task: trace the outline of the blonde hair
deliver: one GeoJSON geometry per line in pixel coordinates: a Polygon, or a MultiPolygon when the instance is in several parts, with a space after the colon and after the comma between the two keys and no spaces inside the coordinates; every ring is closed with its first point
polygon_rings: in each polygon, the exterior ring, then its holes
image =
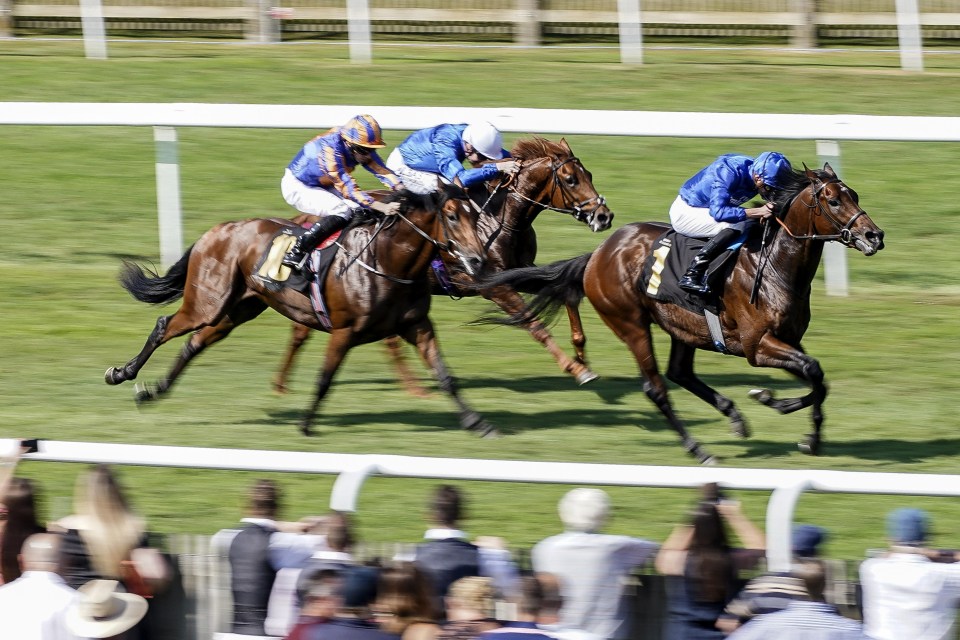
{"type": "Polygon", "coordinates": [[[495,609],[495,590],[491,578],[485,577],[472,576],[459,579],[451,584],[448,590],[447,598],[455,603],[461,608],[479,612],[485,617],[494,617],[495,609]]]}
{"type": "Polygon", "coordinates": [[[145,532],[145,522],[131,510],[114,475],[107,465],[98,465],[78,477],[75,489],[75,508],[82,521],[79,533],[88,550],[94,570],[104,578],[118,578],[121,574],[121,563],[128,558],[131,550],[139,546],[145,532]]]}

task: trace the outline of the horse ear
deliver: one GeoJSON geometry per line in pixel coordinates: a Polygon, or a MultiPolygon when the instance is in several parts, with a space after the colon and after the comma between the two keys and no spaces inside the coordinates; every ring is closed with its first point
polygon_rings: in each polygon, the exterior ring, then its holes
{"type": "Polygon", "coordinates": [[[830,165],[829,162],[825,162],[824,167],[825,172],[832,177],[837,177],[837,175],[830,165]]]}
{"type": "Polygon", "coordinates": [[[572,151],[569,145],[565,139],[566,138],[561,138],[559,142],[560,146],[566,151],[572,154],[572,151]]]}
{"type": "Polygon", "coordinates": [[[803,166],[806,177],[812,181],[818,179],[817,175],[811,170],[807,166],[804,161],[803,166]]]}

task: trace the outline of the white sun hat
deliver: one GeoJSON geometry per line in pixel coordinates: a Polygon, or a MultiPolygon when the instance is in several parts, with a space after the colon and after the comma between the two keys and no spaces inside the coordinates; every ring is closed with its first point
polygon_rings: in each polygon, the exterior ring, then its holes
{"type": "Polygon", "coordinates": [[[118,591],[119,582],[115,580],[94,580],[80,586],[77,598],[67,611],[66,624],[75,635],[85,638],[108,638],[120,634],[136,625],[145,616],[148,606],[147,601],[141,596],[118,591]]]}

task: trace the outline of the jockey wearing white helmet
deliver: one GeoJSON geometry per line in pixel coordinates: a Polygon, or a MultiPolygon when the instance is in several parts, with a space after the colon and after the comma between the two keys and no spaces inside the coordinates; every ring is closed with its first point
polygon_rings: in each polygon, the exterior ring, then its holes
{"type": "Polygon", "coordinates": [[[518,170],[518,164],[502,146],[502,133],[489,122],[482,121],[469,124],[443,124],[414,132],[403,141],[388,157],[387,166],[400,176],[406,188],[417,193],[429,193],[438,190],[438,179],[451,183],[458,181],[464,187],[487,180],[502,174],[512,175],[518,170]],[[469,160],[473,168],[464,168],[464,160],[469,160]]]}
{"type": "Polygon", "coordinates": [[[766,150],[755,158],[736,154],[722,155],[684,183],[670,210],[671,223],[677,232],[684,235],[711,239],[696,256],[678,284],[684,290],[702,294],[710,293],[705,273],[711,261],[751,225],[757,220],[769,217],[772,213],[772,202],[767,202],[759,207],[747,208],[739,206],[758,195],[768,200],[775,190],[783,187],[783,177],[793,171],[791,165],[783,154],[766,150]]]}

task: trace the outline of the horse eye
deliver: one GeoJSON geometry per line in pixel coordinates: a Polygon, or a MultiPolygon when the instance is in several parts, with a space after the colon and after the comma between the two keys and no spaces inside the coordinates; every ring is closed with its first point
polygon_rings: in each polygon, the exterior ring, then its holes
{"type": "Polygon", "coordinates": [[[838,207],[840,204],[840,200],[832,198],[828,200],[828,204],[832,207],[838,207]]]}

